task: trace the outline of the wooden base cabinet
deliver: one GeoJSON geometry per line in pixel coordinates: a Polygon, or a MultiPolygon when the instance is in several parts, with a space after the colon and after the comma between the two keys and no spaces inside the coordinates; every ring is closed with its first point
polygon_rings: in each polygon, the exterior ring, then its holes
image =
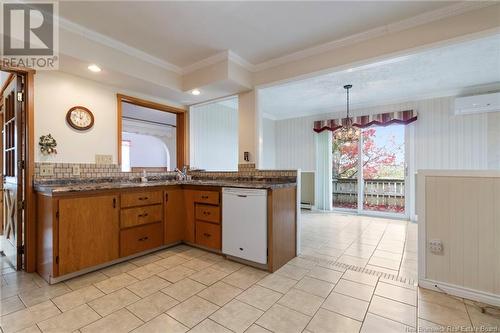
{"type": "Polygon", "coordinates": [[[164,207],[165,225],[164,236],[165,244],[172,244],[177,242],[181,242],[184,238],[186,214],[185,206],[184,191],[181,187],[176,187],[164,191],[165,202],[164,207]]]}
{"type": "Polygon", "coordinates": [[[141,226],[124,229],[120,231],[120,257],[125,257],[137,253],[162,246],[163,244],[163,223],[157,222],[158,223],[149,224],[141,226]]]}
{"type": "MultiPolygon", "coordinates": [[[[37,272],[49,282],[55,282],[59,277],[108,263],[115,260],[176,243],[182,242],[221,252],[223,223],[221,214],[222,200],[220,187],[212,186],[176,185],[138,189],[106,190],[75,193],[53,194],[37,193],[37,272]]],[[[268,190],[268,270],[272,272],[280,268],[296,255],[296,206],[296,187],[268,190]]]]}
{"type": "Polygon", "coordinates": [[[221,197],[220,188],[211,188],[202,190],[192,189],[185,189],[184,194],[186,215],[184,240],[189,243],[196,244],[208,248],[219,251],[221,250],[221,197]]]}
{"type": "Polygon", "coordinates": [[[58,275],[63,275],[117,259],[119,255],[118,233],[119,229],[118,195],[103,195],[99,196],[68,198],[59,199],[57,219],[58,231],[58,254],[55,259],[58,264],[58,275]]]}

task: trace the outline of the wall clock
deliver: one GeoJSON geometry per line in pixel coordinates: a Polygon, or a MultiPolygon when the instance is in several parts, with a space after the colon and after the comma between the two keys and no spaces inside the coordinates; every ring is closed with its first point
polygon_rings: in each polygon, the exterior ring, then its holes
{"type": "Polygon", "coordinates": [[[93,127],[94,123],[94,117],[91,111],[85,107],[79,106],[75,106],[68,111],[66,115],[66,120],[69,125],[74,129],[82,131],[87,130],[93,127]]]}

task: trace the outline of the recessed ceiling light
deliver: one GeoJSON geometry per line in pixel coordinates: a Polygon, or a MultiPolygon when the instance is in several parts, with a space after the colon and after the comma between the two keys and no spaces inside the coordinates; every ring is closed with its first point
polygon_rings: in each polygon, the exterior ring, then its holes
{"type": "Polygon", "coordinates": [[[92,64],[88,66],[88,69],[91,71],[96,73],[101,72],[101,68],[97,65],[96,64],[92,64]]]}
{"type": "Polygon", "coordinates": [[[191,94],[197,96],[201,94],[200,90],[197,89],[193,89],[191,92],[191,94]]]}

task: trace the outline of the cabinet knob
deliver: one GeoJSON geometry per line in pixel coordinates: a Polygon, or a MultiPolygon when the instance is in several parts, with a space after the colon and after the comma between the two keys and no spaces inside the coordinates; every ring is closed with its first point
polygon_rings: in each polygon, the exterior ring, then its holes
{"type": "Polygon", "coordinates": [[[201,198],[204,199],[208,199],[208,196],[206,195],[202,195],[201,198]]]}
{"type": "Polygon", "coordinates": [[[144,214],[139,214],[138,216],[139,218],[143,217],[147,217],[148,215],[148,213],[142,213],[144,214]]]}
{"type": "Polygon", "coordinates": [[[147,197],[139,197],[138,199],[141,201],[146,200],[149,198],[147,197]]]}
{"type": "Polygon", "coordinates": [[[206,237],[210,237],[212,235],[208,233],[206,233],[202,234],[206,237]]]}
{"type": "Polygon", "coordinates": [[[203,214],[206,215],[210,215],[210,212],[208,211],[203,211],[203,214]]]}

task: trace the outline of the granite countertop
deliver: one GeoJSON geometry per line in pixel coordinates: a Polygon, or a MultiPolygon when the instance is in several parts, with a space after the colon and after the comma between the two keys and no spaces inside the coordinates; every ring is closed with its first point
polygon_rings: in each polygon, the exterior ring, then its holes
{"type": "Polygon", "coordinates": [[[47,194],[61,194],[79,192],[102,190],[106,190],[134,188],[144,188],[161,186],[184,185],[211,186],[245,188],[260,189],[274,189],[297,186],[295,182],[287,182],[278,180],[274,181],[265,180],[241,180],[221,179],[219,180],[189,180],[185,181],[173,180],[154,180],[146,182],[130,181],[118,181],[96,182],[89,181],[87,182],[67,182],[63,180],[59,183],[55,182],[34,184],[35,191],[47,194]]]}

